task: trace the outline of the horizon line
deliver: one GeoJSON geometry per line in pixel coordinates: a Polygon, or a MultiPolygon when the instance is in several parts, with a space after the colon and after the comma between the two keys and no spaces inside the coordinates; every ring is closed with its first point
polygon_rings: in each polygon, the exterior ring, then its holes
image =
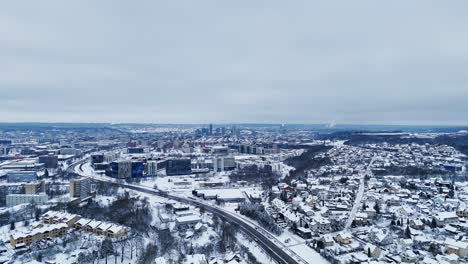
{"type": "Polygon", "coordinates": [[[400,124],[369,123],[349,123],[335,124],[331,127],[329,123],[303,123],[271,122],[216,122],[208,123],[210,122],[198,123],[188,123],[180,122],[182,123],[150,122],[84,122],[50,121],[12,121],[0,121],[0,125],[5,124],[92,124],[96,125],[100,124],[105,125],[211,125],[209,124],[216,125],[294,125],[325,126],[324,128],[332,129],[336,127],[347,126],[378,126],[411,127],[468,127],[468,124],[400,124]]]}

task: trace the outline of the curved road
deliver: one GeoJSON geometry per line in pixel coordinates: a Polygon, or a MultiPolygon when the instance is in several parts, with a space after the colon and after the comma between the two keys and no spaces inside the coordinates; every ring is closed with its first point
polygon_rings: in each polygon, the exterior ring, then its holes
{"type": "MultiPolygon", "coordinates": [[[[239,227],[244,233],[256,241],[256,243],[262,247],[268,255],[278,263],[286,263],[290,264],[303,263],[308,263],[303,260],[296,260],[301,258],[296,255],[296,258],[291,257],[292,251],[286,252],[281,246],[272,241],[258,229],[252,226],[241,219],[212,205],[193,199],[172,195],[162,191],[150,189],[142,186],[131,185],[124,183],[111,181],[105,178],[96,177],[80,174],[81,176],[108,183],[109,184],[122,187],[133,190],[174,200],[199,207],[204,207],[206,211],[210,212],[218,216],[224,220],[239,227]]],[[[75,167],[80,166],[87,160],[83,160],[70,165],[67,170],[68,171],[76,172],[75,167]]]]}

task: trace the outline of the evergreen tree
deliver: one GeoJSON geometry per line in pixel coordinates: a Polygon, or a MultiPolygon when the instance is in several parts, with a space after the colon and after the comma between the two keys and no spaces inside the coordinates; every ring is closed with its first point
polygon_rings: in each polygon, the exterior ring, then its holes
{"type": "Polygon", "coordinates": [[[293,227],[292,227],[294,231],[296,231],[298,227],[295,221],[293,224],[293,227]]]}
{"type": "Polygon", "coordinates": [[[454,196],[455,194],[453,189],[450,189],[448,195],[450,198],[454,198],[454,196]]]}
{"type": "Polygon", "coordinates": [[[111,240],[109,238],[105,238],[102,242],[100,251],[101,257],[105,257],[105,260],[107,264],[107,259],[108,255],[112,254],[114,250],[113,247],[111,240]]]}
{"type": "Polygon", "coordinates": [[[317,247],[318,249],[322,249],[325,248],[324,242],[321,240],[320,239],[317,243],[317,247]]]}
{"type": "Polygon", "coordinates": [[[380,214],[380,207],[378,203],[376,202],[374,206],[374,210],[375,210],[377,214],[380,214]]]}
{"type": "Polygon", "coordinates": [[[407,238],[411,238],[411,232],[409,226],[407,226],[405,232],[405,237],[407,238]]]}
{"type": "Polygon", "coordinates": [[[433,244],[430,244],[428,251],[435,255],[437,255],[437,253],[438,249],[436,244],[432,243],[433,244]]]}

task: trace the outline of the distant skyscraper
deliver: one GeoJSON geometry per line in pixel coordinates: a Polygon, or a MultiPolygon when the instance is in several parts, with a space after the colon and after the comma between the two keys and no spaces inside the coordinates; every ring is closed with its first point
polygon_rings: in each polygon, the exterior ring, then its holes
{"type": "Polygon", "coordinates": [[[210,124],[209,127],[209,135],[213,135],[213,124],[210,124]]]}

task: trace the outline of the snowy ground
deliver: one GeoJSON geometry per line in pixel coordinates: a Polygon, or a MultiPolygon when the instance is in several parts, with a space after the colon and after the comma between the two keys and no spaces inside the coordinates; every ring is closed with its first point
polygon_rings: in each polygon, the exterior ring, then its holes
{"type": "Polygon", "coordinates": [[[296,245],[288,248],[291,250],[295,253],[300,256],[309,263],[312,264],[329,263],[328,261],[321,256],[314,250],[305,244],[298,244],[296,245]]]}
{"type": "MultiPolygon", "coordinates": [[[[160,189],[178,193],[185,196],[192,196],[191,192],[195,188],[197,188],[199,176],[189,175],[191,176],[182,176],[160,177],[142,179],[139,184],[147,187],[152,188],[156,185],[160,189]],[[187,185],[175,185],[174,182],[187,182],[187,185]]],[[[287,231],[286,231],[281,235],[277,237],[274,236],[265,230],[265,232],[269,234],[269,237],[282,246],[290,251],[291,255],[296,255],[307,263],[329,263],[324,258],[319,255],[316,251],[305,244],[305,240],[287,231]]],[[[164,198],[155,197],[151,195],[147,195],[139,193],[141,195],[150,198],[150,204],[160,204],[164,198]]],[[[233,203],[229,203],[224,206],[223,209],[235,213],[235,209],[237,208],[237,204],[233,203]]],[[[229,179],[226,174],[214,179],[210,178],[209,181],[224,181],[228,183],[229,179]]],[[[86,174],[91,175],[95,175],[95,173],[90,171],[92,167],[83,165],[83,171],[87,170],[86,174]]],[[[252,226],[257,226],[253,221],[236,213],[236,216],[242,218],[251,223],[252,226]]],[[[257,191],[257,189],[250,187],[246,187],[245,190],[249,191],[257,191]]],[[[269,257],[262,256],[257,259],[269,259],[269,257]]],[[[213,201],[205,201],[211,203],[213,201]]]]}
{"type": "Polygon", "coordinates": [[[241,233],[240,232],[237,236],[237,241],[242,245],[248,248],[250,252],[254,255],[258,262],[264,264],[276,263],[269,255],[265,253],[261,247],[253,241],[245,236],[241,233]]]}

